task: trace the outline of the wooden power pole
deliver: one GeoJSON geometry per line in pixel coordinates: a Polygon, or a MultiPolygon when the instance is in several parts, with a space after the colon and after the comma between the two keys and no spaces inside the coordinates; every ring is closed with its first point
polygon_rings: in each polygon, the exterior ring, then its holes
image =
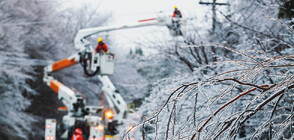
{"type": "Polygon", "coordinates": [[[208,5],[212,5],[212,11],[213,15],[212,19],[213,19],[212,29],[213,33],[215,32],[216,20],[216,6],[219,5],[219,6],[224,5],[230,5],[227,3],[216,3],[216,0],[213,0],[212,4],[211,2],[202,2],[202,0],[200,0],[199,4],[208,5]]]}

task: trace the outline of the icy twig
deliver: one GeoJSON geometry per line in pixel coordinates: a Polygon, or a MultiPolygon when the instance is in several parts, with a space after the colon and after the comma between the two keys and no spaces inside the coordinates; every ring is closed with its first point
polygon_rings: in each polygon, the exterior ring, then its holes
{"type": "Polygon", "coordinates": [[[282,25],[287,28],[292,32],[294,32],[294,30],[288,25],[284,23],[280,20],[276,18],[272,17],[268,15],[266,15],[264,16],[271,20],[277,21],[278,22],[282,25]]]}
{"type": "Polygon", "coordinates": [[[183,45],[180,47],[199,47],[210,46],[214,46],[224,48],[233,52],[237,52],[236,53],[244,56],[251,59],[252,60],[256,62],[261,65],[262,65],[259,61],[252,57],[242,52],[229,47],[224,45],[218,44],[202,44],[198,45],[183,45]]]}
{"type": "Polygon", "coordinates": [[[226,78],[228,79],[223,79],[217,80],[217,82],[228,81],[233,81],[238,83],[242,85],[246,85],[258,88],[259,89],[266,90],[269,88],[264,88],[264,87],[268,87],[268,85],[266,86],[265,85],[259,86],[249,83],[245,83],[240,81],[236,79],[230,78],[226,78]]]}

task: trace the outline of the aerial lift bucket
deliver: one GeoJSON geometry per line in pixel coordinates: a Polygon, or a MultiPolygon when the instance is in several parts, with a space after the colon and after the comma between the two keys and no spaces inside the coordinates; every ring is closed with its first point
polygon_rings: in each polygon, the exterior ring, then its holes
{"type": "Polygon", "coordinates": [[[114,72],[114,54],[106,53],[108,54],[100,54],[100,74],[103,75],[112,75],[114,72]]]}

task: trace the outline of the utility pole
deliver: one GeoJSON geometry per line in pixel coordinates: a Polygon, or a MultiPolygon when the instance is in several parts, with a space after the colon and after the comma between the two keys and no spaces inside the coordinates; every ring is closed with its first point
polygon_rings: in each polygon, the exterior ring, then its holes
{"type": "Polygon", "coordinates": [[[212,29],[213,33],[215,32],[216,22],[216,7],[217,5],[220,6],[222,5],[225,6],[230,4],[226,3],[216,3],[216,0],[213,0],[212,4],[211,2],[202,2],[202,0],[200,0],[199,4],[208,5],[212,5],[212,11],[213,15],[212,19],[213,19],[212,29]]]}

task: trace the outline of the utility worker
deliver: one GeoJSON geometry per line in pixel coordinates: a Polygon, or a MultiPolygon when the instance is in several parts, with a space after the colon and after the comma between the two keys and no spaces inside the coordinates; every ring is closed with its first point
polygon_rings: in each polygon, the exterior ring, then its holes
{"type": "Polygon", "coordinates": [[[182,18],[182,14],[181,13],[177,8],[177,6],[174,6],[174,12],[172,17],[182,18]]]}
{"type": "Polygon", "coordinates": [[[82,131],[80,128],[76,128],[75,130],[75,134],[72,136],[71,140],[83,140],[82,131]]]}
{"type": "Polygon", "coordinates": [[[174,12],[172,18],[172,22],[173,30],[174,30],[176,35],[182,35],[182,33],[180,29],[180,25],[179,21],[180,23],[180,18],[182,18],[182,14],[181,13],[177,8],[177,6],[174,6],[174,12]]]}
{"type": "Polygon", "coordinates": [[[95,50],[97,54],[98,53],[107,53],[108,51],[108,47],[107,46],[103,41],[101,37],[99,37],[97,41],[98,41],[98,44],[95,50]]]}

